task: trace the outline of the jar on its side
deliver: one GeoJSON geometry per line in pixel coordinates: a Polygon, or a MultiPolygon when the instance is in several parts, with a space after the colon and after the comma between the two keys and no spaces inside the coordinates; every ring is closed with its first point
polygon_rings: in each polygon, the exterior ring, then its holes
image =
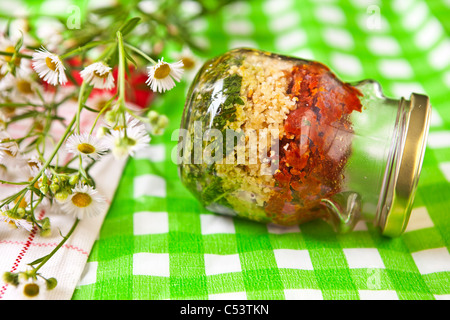
{"type": "Polygon", "coordinates": [[[409,217],[422,162],[431,109],[428,97],[412,93],[410,100],[394,100],[384,97],[378,82],[368,80],[353,84],[343,82],[321,63],[245,48],[230,51],[205,63],[192,84],[187,99],[181,125],[177,159],[181,181],[207,209],[213,212],[241,217],[261,222],[282,225],[294,225],[321,218],[329,222],[340,232],[350,231],[361,218],[380,227],[384,235],[397,236],[403,232],[409,217]]]}

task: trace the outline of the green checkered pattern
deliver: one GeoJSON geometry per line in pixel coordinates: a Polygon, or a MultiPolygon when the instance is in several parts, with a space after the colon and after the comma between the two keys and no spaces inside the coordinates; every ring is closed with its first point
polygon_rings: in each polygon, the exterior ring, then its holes
{"type": "Polygon", "coordinates": [[[325,222],[315,221],[281,232],[277,228],[239,219],[216,216],[204,209],[182,185],[178,177],[177,166],[171,162],[171,152],[177,141],[171,141],[172,130],[178,129],[188,84],[184,82],[158,100],[155,108],[171,117],[171,126],[164,136],[153,139],[152,143],[164,155],[154,160],[143,157],[129,160],[110,210],[88,260],[85,274],[72,299],[303,299],[448,299],[450,295],[450,158],[450,104],[447,99],[450,86],[450,47],[448,18],[450,5],[439,1],[268,1],[238,2],[211,18],[203,20],[193,30],[209,48],[209,56],[218,55],[236,46],[250,46],[266,50],[320,61],[331,67],[342,80],[353,81],[371,78],[380,82],[387,96],[398,98],[414,92],[428,94],[434,109],[429,141],[410,225],[404,236],[394,239],[385,238],[370,224],[362,223],[350,234],[335,234],[325,222]],[[163,194],[141,190],[147,177],[150,183],[157,176],[156,184],[165,188],[163,194]],[[138,216],[147,216],[150,225],[154,214],[154,226],[141,226],[138,216]]]}
{"type": "Polygon", "coordinates": [[[427,150],[410,225],[403,236],[393,239],[385,238],[369,223],[359,223],[351,234],[336,234],[324,221],[316,221],[283,231],[270,226],[234,218],[217,216],[205,210],[183,186],[178,178],[177,167],[171,160],[171,152],[176,143],[170,136],[179,126],[188,85],[185,81],[155,101],[155,109],[167,114],[172,122],[165,135],[152,139],[152,153],[128,161],[109,212],[88,260],[85,273],[73,295],[73,299],[300,299],[450,299],[450,139],[450,74],[449,1],[307,1],[255,0],[235,3],[213,17],[199,21],[191,30],[209,47],[208,58],[238,46],[250,46],[265,50],[316,60],[328,65],[344,81],[353,81],[371,78],[380,82],[387,96],[409,98],[410,92],[427,93],[434,108],[427,150]]]}

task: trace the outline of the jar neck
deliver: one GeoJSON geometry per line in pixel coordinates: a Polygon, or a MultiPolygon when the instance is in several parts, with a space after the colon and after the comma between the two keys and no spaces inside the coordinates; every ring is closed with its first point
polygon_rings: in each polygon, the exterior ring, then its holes
{"type": "Polygon", "coordinates": [[[394,197],[395,187],[400,169],[401,160],[403,155],[405,144],[410,113],[410,103],[402,98],[398,103],[398,110],[388,158],[384,174],[375,217],[373,215],[367,216],[363,216],[364,219],[368,218],[372,221],[374,225],[383,228],[386,222],[387,215],[390,211],[394,197]]]}
{"type": "Polygon", "coordinates": [[[340,192],[327,199],[322,199],[330,214],[330,221],[341,229],[349,230],[360,220],[369,222],[376,226],[381,228],[383,235],[392,237],[400,235],[406,227],[412,206],[423,159],[431,112],[428,96],[412,93],[410,100],[395,100],[384,97],[376,84],[372,82],[364,82],[359,86],[364,95],[363,100],[364,112],[358,113],[352,113],[351,118],[353,129],[351,153],[343,175],[345,179],[340,192]]]}

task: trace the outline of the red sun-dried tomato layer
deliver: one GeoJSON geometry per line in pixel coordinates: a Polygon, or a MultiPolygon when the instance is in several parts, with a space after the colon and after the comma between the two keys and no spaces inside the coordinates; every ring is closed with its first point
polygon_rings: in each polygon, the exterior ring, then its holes
{"type": "Polygon", "coordinates": [[[342,173],[350,152],[352,132],[349,116],[351,112],[356,111],[361,112],[362,106],[360,100],[361,92],[349,84],[341,82],[326,66],[316,62],[306,62],[293,67],[291,74],[291,82],[288,93],[296,102],[296,109],[289,113],[284,125],[285,136],[279,143],[279,167],[274,176],[276,181],[275,193],[265,206],[266,213],[273,218],[274,222],[285,225],[302,223],[320,217],[323,213],[319,206],[321,199],[330,197],[340,190],[342,179],[342,173]]]}

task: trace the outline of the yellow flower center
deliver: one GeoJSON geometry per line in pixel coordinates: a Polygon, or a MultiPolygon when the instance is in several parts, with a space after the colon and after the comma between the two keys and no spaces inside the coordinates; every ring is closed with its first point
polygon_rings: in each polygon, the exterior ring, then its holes
{"type": "Polygon", "coordinates": [[[2,152],[11,157],[15,157],[17,153],[18,152],[14,149],[15,145],[15,142],[8,138],[1,141],[0,140],[0,144],[5,144],[4,148],[2,152]]]}
{"type": "Polygon", "coordinates": [[[18,91],[24,94],[30,94],[33,92],[32,89],[31,84],[29,81],[23,80],[18,80],[16,83],[18,91]]]}
{"type": "Polygon", "coordinates": [[[44,123],[43,125],[42,121],[38,120],[35,120],[34,127],[35,125],[35,130],[38,132],[42,132],[44,129],[44,123]]]}
{"type": "MultiPolygon", "coordinates": [[[[101,110],[105,107],[109,100],[105,98],[106,99],[99,99],[94,106],[96,109],[100,111],[101,110]]],[[[110,106],[106,109],[109,110],[111,109],[111,106],[110,106]]]]}
{"type": "Polygon", "coordinates": [[[46,57],[45,61],[47,66],[53,71],[56,71],[57,69],[57,64],[54,62],[53,61],[50,57],[46,57]]]}
{"type": "Polygon", "coordinates": [[[90,154],[96,151],[95,147],[90,144],[86,143],[82,143],[77,146],[78,151],[85,154],[90,154]]]}
{"type": "Polygon", "coordinates": [[[24,295],[28,297],[34,297],[38,295],[40,290],[39,286],[35,283],[29,283],[25,285],[23,291],[24,295]]]}
{"type": "Polygon", "coordinates": [[[15,154],[10,150],[4,150],[4,153],[11,157],[15,157],[15,154]]]}
{"type": "MultiPolygon", "coordinates": [[[[3,51],[10,53],[14,53],[15,51],[15,50],[14,46],[9,46],[3,51]]],[[[14,65],[19,66],[20,64],[21,58],[19,57],[15,57],[14,65]]],[[[6,62],[10,62],[12,60],[12,56],[5,56],[5,58],[4,58],[6,62]]]]}
{"type": "Polygon", "coordinates": [[[82,208],[86,207],[90,205],[92,201],[92,199],[89,194],[83,193],[76,193],[72,198],[71,200],[74,205],[80,208],[82,208]]]}
{"type": "Polygon", "coordinates": [[[20,200],[20,202],[18,206],[20,208],[24,208],[24,210],[27,206],[28,205],[25,199],[25,197],[23,197],[20,199],[20,197],[17,197],[14,201],[14,202],[16,205],[19,201],[20,200]]]}
{"type": "Polygon", "coordinates": [[[169,64],[165,63],[162,63],[161,65],[157,67],[155,71],[154,76],[157,79],[163,79],[167,77],[170,73],[171,70],[169,64]]]}
{"type": "Polygon", "coordinates": [[[188,70],[192,69],[195,65],[195,63],[193,59],[189,57],[185,57],[180,60],[182,60],[184,69],[188,70]]]}
{"type": "MultiPolygon", "coordinates": [[[[34,183],[34,187],[37,189],[39,189],[39,182],[42,181],[42,178],[40,179],[34,183]]],[[[27,180],[30,182],[35,178],[31,177],[27,180]]]]}
{"type": "Polygon", "coordinates": [[[93,72],[95,76],[103,79],[107,78],[110,72],[106,72],[102,74],[101,74],[96,70],[93,72]]]}

